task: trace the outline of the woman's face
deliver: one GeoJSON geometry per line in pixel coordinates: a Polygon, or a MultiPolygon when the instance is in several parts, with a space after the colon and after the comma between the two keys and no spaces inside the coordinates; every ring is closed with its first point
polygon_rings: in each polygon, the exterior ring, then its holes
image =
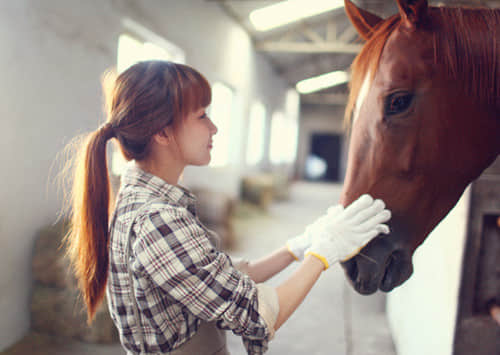
{"type": "Polygon", "coordinates": [[[217,132],[217,128],[206,114],[206,106],[192,112],[182,121],[177,130],[175,137],[180,153],[180,157],[183,161],[185,165],[196,165],[194,166],[206,165],[210,162],[212,145],[213,143],[212,138],[217,132]]]}

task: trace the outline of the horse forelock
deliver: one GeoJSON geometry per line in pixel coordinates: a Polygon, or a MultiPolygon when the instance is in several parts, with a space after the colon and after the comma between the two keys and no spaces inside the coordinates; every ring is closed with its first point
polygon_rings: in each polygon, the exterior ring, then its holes
{"type": "MultiPolygon", "coordinates": [[[[464,92],[472,97],[476,97],[478,102],[492,106],[494,110],[500,110],[500,9],[477,9],[442,7],[431,7],[428,12],[431,22],[436,24],[437,28],[432,28],[435,64],[442,65],[449,79],[462,83],[464,92]]],[[[344,122],[347,127],[351,124],[352,114],[363,83],[368,76],[370,85],[378,69],[382,52],[389,37],[402,21],[398,13],[384,21],[375,28],[372,36],[366,43],[351,65],[351,72],[350,91],[344,118],[344,122]]]]}

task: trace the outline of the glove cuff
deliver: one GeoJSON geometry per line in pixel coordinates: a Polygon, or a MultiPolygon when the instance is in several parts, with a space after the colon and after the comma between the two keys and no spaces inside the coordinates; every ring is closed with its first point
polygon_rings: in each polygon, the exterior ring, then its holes
{"type": "Polygon", "coordinates": [[[286,245],[287,249],[289,252],[293,257],[296,261],[299,261],[300,260],[294,251],[293,252],[291,245],[290,247],[290,243],[287,242],[286,245]]]}
{"type": "Polygon", "coordinates": [[[325,268],[325,270],[329,268],[329,264],[327,259],[323,256],[313,251],[308,250],[305,254],[305,257],[309,255],[311,255],[317,258],[324,264],[325,268]]]}

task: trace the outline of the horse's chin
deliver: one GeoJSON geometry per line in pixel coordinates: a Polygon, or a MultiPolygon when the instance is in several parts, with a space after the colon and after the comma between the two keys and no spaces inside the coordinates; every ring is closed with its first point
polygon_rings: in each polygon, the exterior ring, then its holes
{"type": "Polygon", "coordinates": [[[411,257],[412,253],[403,248],[394,248],[386,241],[385,236],[374,240],[367,246],[356,256],[347,261],[342,263],[347,277],[355,290],[359,293],[366,295],[374,293],[379,289],[384,292],[389,292],[406,281],[411,275],[413,271],[413,267],[411,257]]]}

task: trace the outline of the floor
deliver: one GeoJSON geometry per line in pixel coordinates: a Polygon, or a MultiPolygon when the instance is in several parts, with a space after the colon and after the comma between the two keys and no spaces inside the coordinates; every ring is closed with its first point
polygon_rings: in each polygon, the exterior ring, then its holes
{"type": "MultiPolygon", "coordinates": [[[[301,306],[281,328],[271,343],[267,354],[278,355],[306,354],[311,355],[396,355],[385,314],[385,295],[380,293],[369,296],[362,296],[355,293],[346,281],[341,267],[337,265],[332,267],[323,274],[301,306]]],[[[337,201],[341,186],[332,184],[315,184],[300,182],[292,185],[289,200],[275,203],[265,212],[243,204],[237,209],[234,224],[237,240],[235,248],[228,253],[250,259],[262,256],[267,252],[282,246],[287,239],[301,232],[305,226],[325,211],[329,205],[337,201]]],[[[9,355],[48,355],[88,355],[93,354],[112,355],[125,354],[120,345],[94,345],[31,333],[18,343],[0,354],[9,355]]],[[[246,355],[240,338],[228,333],[228,345],[232,355],[246,355]]],[[[269,281],[269,285],[278,285],[292,273],[296,265],[293,265],[269,281]]]]}

